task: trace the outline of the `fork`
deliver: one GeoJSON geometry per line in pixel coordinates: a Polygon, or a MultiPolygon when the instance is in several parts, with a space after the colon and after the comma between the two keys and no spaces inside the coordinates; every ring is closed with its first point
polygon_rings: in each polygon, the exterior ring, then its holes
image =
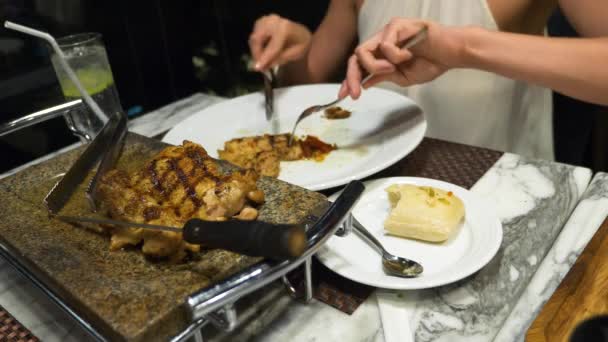
{"type": "MultiPolygon", "coordinates": [[[[300,114],[295,123],[291,132],[288,143],[288,147],[292,145],[296,128],[300,121],[314,113],[318,112],[333,106],[343,101],[346,97],[342,98],[339,98],[329,103],[321,105],[315,105],[307,108],[300,114]]],[[[402,49],[408,49],[414,46],[421,41],[425,39],[429,28],[425,25],[412,37],[402,46],[402,49]]],[[[364,86],[366,82],[374,76],[374,74],[370,74],[361,81],[361,86],[364,86]]]]}

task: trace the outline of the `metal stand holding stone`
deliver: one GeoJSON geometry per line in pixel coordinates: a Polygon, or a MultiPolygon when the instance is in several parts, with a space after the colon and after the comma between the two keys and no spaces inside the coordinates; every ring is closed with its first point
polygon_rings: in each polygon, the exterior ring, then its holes
{"type": "Polygon", "coordinates": [[[52,119],[59,116],[64,116],[67,125],[70,131],[81,138],[85,138],[75,126],[70,116],[70,111],[75,110],[84,105],[82,100],[78,99],[38,111],[13,120],[11,121],[0,124],[0,136],[2,136],[33,125],[52,119]]]}
{"type": "Polygon", "coordinates": [[[344,190],[340,196],[323,215],[307,230],[308,248],[298,259],[259,263],[246,270],[236,274],[218,284],[202,290],[189,296],[186,301],[186,305],[191,323],[186,329],[174,337],[171,341],[176,342],[184,341],[192,337],[198,342],[203,342],[202,328],[210,323],[219,330],[227,332],[232,331],[238,324],[238,319],[234,304],[239,299],[281,278],[288,292],[293,296],[307,303],[311,301],[313,296],[312,277],[312,257],[329,238],[335,234],[343,236],[351,231],[351,225],[352,220],[350,212],[364,190],[363,184],[358,181],[352,181],[344,190]],[[303,264],[305,269],[304,292],[301,296],[296,289],[286,277],[288,273],[303,264]]]}
{"type": "MultiPolygon", "coordinates": [[[[182,331],[172,338],[171,342],[181,342],[193,337],[196,342],[203,342],[202,329],[210,323],[219,330],[229,332],[238,325],[238,319],[234,304],[239,299],[281,278],[287,290],[293,297],[308,303],[313,299],[312,273],[312,257],[333,234],[342,236],[350,231],[351,216],[350,212],[364,190],[364,185],[359,181],[353,181],[346,186],[340,196],[321,217],[311,222],[307,229],[308,248],[298,259],[290,260],[261,262],[224,280],[219,283],[189,296],[186,300],[185,306],[191,323],[182,331]],[[304,268],[304,290],[301,295],[287,279],[285,275],[303,264],[304,268]]],[[[80,99],[40,111],[7,123],[0,125],[0,136],[62,115],[66,117],[67,126],[77,135],[77,131],[69,121],[69,111],[84,105],[80,99]]],[[[19,271],[27,277],[80,324],[96,340],[106,340],[106,338],[75,312],[49,289],[45,284],[29,274],[17,260],[13,260],[9,254],[3,256],[19,271]]]]}

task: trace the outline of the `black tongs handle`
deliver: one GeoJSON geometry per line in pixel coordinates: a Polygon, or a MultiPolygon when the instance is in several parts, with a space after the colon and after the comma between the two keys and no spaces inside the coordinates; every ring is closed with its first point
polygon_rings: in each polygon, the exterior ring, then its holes
{"type": "Polygon", "coordinates": [[[243,221],[239,220],[221,221],[206,221],[198,219],[190,219],[183,228],[183,237],[186,242],[203,245],[207,247],[224,249],[251,256],[259,256],[276,259],[289,259],[296,258],[302,254],[306,247],[306,235],[303,227],[296,225],[280,225],[259,221],[243,221]]]}

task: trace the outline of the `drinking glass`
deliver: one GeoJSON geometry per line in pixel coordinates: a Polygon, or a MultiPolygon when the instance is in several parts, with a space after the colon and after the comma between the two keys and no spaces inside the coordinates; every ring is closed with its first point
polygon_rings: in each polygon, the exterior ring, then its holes
{"type": "MultiPolygon", "coordinates": [[[[101,34],[97,33],[81,33],[56,39],[69,64],[87,92],[100,107],[104,115],[99,116],[84,104],[64,115],[70,130],[84,141],[89,141],[93,139],[112,115],[116,113],[124,114],[121,106],[101,34]]],[[[52,53],[51,60],[56,73],[65,99],[69,101],[81,98],[79,91],[59,62],[57,54],[52,53]]]]}

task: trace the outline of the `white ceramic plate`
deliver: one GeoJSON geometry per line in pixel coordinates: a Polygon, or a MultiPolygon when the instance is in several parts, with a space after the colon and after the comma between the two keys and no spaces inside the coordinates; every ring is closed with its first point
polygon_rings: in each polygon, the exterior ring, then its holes
{"type": "MultiPolygon", "coordinates": [[[[366,182],[366,190],[352,212],[359,222],[367,228],[384,246],[391,253],[418,261],[423,265],[424,272],[416,278],[401,278],[387,275],[383,272],[380,255],[358,236],[354,232],[344,237],[333,236],[317,254],[321,262],[340,275],[355,281],[377,287],[391,289],[420,289],[434,287],[454,282],[472,274],[488,263],[498,251],[502,240],[502,225],[490,207],[471,192],[456,185],[432,179],[408,177],[397,177],[374,180],[366,182]],[[389,213],[390,205],[385,189],[392,184],[410,184],[431,186],[452,192],[463,201],[465,208],[465,219],[455,236],[443,243],[429,243],[386,235],[383,226],[383,222],[389,213]]],[[[337,194],[329,199],[337,198],[337,194]]]]}
{"type": "MultiPolygon", "coordinates": [[[[305,119],[299,125],[295,135],[314,135],[326,142],[338,144],[338,150],[331,152],[323,162],[309,161],[282,162],[279,179],[313,190],[321,190],[343,185],[354,179],[360,179],[383,169],[398,161],[409,153],[421,142],[426,130],[426,122],[420,108],[409,98],[387,90],[373,88],[363,92],[359,101],[345,100],[339,106],[352,111],[351,118],[343,120],[327,120],[320,114],[315,114],[305,119]]],[[[186,139],[202,144],[211,156],[217,157],[217,150],[222,148],[225,141],[239,137],[271,133],[282,133],[290,131],[298,115],[306,108],[312,105],[331,102],[337,95],[339,84],[322,84],[283,88],[275,90],[275,112],[278,118],[276,125],[272,128],[265,118],[263,93],[255,93],[235,98],[209,107],[193,115],[177,125],[164,136],[163,141],[173,144],[180,144],[186,139]]]]}

